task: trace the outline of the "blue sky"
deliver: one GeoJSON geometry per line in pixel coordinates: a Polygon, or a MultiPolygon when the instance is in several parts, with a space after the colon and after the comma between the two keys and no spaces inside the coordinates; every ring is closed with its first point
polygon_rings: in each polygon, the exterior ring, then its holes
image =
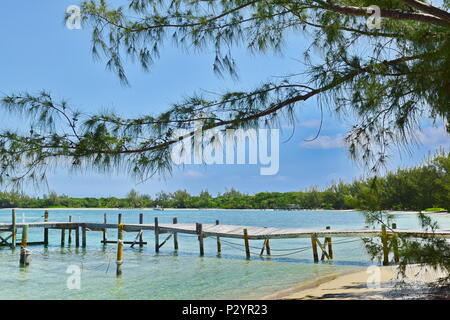
{"type": "MultiPolygon", "coordinates": [[[[6,94],[24,91],[35,93],[43,89],[50,91],[54,96],[66,99],[74,106],[88,112],[110,109],[128,117],[146,114],[156,114],[166,109],[168,105],[201,90],[220,92],[229,89],[251,89],[265,81],[277,76],[301,71],[301,53],[307,41],[299,35],[292,35],[288,40],[284,54],[253,55],[243,48],[238,48],[233,51],[238,64],[239,80],[216,77],[212,70],[213,54],[207,51],[202,53],[187,53],[169,44],[162,49],[160,58],[149,73],[142,71],[138,65],[128,64],[126,68],[131,87],[121,86],[116,76],[106,70],[104,61],[94,62],[90,53],[90,39],[89,30],[70,30],[66,28],[63,19],[66,8],[78,1],[68,0],[1,0],[0,5],[0,38],[2,42],[0,53],[0,94],[6,94]]],[[[290,191],[303,189],[313,185],[324,187],[333,180],[342,179],[347,182],[363,174],[363,170],[350,160],[341,140],[351,123],[337,119],[326,113],[320,139],[309,143],[303,140],[315,135],[321,115],[314,100],[298,105],[296,129],[291,139],[280,146],[280,170],[276,176],[259,176],[259,166],[251,165],[211,166],[190,166],[175,169],[172,175],[165,178],[158,177],[139,184],[124,173],[101,175],[92,172],[71,173],[59,168],[48,177],[49,189],[75,196],[124,196],[132,187],[143,193],[154,194],[160,190],[171,191],[184,188],[194,194],[206,188],[214,193],[224,191],[233,187],[248,193],[267,191],[290,191]]],[[[436,150],[439,146],[450,147],[449,139],[442,128],[432,128],[427,124],[420,136],[423,143],[411,154],[394,155],[390,163],[390,168],[413,165],[421,161],[428,152],[436,150]]],[[[20,126],[20,121],[12,122],[1,116],[0,123],[2,127],[20,126]]],[[[46,191],[27,188],[28,193],[38,195],[46,191]]],[[[282,141],[291,135],[291,130],[285,127],[282,141]]]]}

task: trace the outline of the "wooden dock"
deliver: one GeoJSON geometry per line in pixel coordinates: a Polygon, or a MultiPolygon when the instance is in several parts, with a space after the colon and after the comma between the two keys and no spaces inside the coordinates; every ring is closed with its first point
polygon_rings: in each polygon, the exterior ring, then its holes
{"type": "MultiPolygon", "coordinates": [[[[397,229],[395,223],[388,231],[385,225],[380,229],[351,229],[333,230],[328,226],[321,230],[316,229],[282,228],[230,225],[221,225],[218,220],[213,224],[187,223],[179,223],[175,217],[172,224],[160,224],[156,216],[154,224],[143,224],[143,214],[139,215],[139,224],[122,224],[122,214],[118,215],[117,223],[108,223],[105,213],[104,223],[78,222],[73,222],[70,216],[68,222],[48,222],[48,211],[44,215],[44,222],[34,222],[16,223],[15,213],[13,209],[11,223],[0,223],[0,246],[8,245],[15,249],[17,229],[28,230],[28,228],[40,228],[44,230],[44,241],[34,242],[28,242],[28,245],[35,244],[41,244],[48,245],[48,229],[61,229],[61,246],[64,246],[67,231],[69,245],[72,240],[72,230],[75,234],[75,246],[80,247],[80,233],[81,235],[81,247],[86,248],[87,244],[87,232],[99,231],[103,233],[103,238],[101,242],[105,245],[111,243],[117,244],[117,256],[118,276],[122,273],[121,269],[123,256],[123,245],[127,244],[143,246],[147,244],[143,239],[145,232],[152,231],[154,235],[155,253],[173,237],[174,250],[178,250],[178,234],[190,234],[198,236],[200,256],[204,255],[203,239],[207,237],[214,237],[217,241],[217,254],[221,255],[221,238],[227,238],[242,239],[246,257],[250,260],[250,240],[265,240],[260,253],[270,256],[270,240],[277,239],[310,238],[314,263],[319,261],[318,248],[322,253],[321,259],[333,260],[332,238],[341,237],[356,237],[367,238],[380,237],[384,252],[383,264],[389,264],[389,252],[393,250],[395,262],[398,262],[398,255],[397,236],[403,236],[417,238],[431,237],[450,238],[450,230],[438,230],[434,232],[421,230],[397,229]],[[107,229],[118,230],[118,240],[107,240],[107,229]],[[124,241],[124,232],[136,233],[135,241],[124,241]],[[160,242],[160,235],[167,234],[167,238],[160,242]],[[396,240],[388,244],[390,237],[396,240]],[[9,236],[2,236],[5,232],[9,236]],[[323,238],[323,242],[318,238],[323,238]]],[[[21,242],[22,248],[27,246],[26,239],[21,242]]]]}
{"type": "MultiPolygon", "coordinates": [[[[383,230],[379,229],[338,229],[334,230],[326,229],[321,230],[315,229],[287,228],[280,228],[228,225],[202,224],[202,231],[205,236],[217,236],[227,238],[236,238],[243,239],[243,233],[246,228],[250,240],[278,239],[301,238],[308,238],[312,235],[332,237],[372,237],[381,236],[383,230]]],[[[70,229],[85,228],[89,231],[102,231],[105,229],[117,229],[119,224],[103,223],[91,223],[87,222],[83,223],[75,222],[26,222],[24,223],[16,223],[16,228],[20,229],[26,225],[30,228],[63,229],[70,229]]],[[[444,238],[450,238],[450,230],[439,230],[434,232],[421,230],[401,229],[397,229],[394,231],[387,231],[388,234],[399,234],[414,237],[423,237],[432,236],[444,238]]],[[[158,224],[159,233],[175,233],[197,234],[196,224],[179,224],[158,224]]],[[[124,232],[138,232],[142,230],[155,230],[155,224],[123,224],[124,232]]],[[[0,231],[11,231],[12,224],[8,223],[0,223],[0,231]]]]}

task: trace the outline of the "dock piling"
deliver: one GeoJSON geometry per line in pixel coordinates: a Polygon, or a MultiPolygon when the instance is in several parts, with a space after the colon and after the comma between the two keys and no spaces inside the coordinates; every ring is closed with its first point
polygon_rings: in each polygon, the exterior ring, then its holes
{"type": "Polygon", "coordinates": [[[264,240],[263,245],[260,252],[260,255],[261,257],[264,253],[266,242],[266,240],[264,240]]]}
{"type": "MultiPolygon", "coordinates": [[[[398,243],[398,236],[397,234],[393,234],[392,243],[393,251],[394,255],[394,259],[395,263],[399,263],[400,258],[399,260],[398,243]]],[[[392,224],[392,228],[393,230],[397,229],[397,224],[395,223],[392,224]]]]}
{"type": "Polygon", "coordinates": [[[313,258],[315,263],[318,263],[319,261],[317,246],[317,234],[313,234],[312,236],[311,234],[311,239],[313,254],[313,258]]]}
{"type": "MultiPolygon", "coordinates": [[[[174,250],[177,251],[178,249],[178,233],[176,232],[173,233],[174,237],[174,250]]],[[[174,217],[173,220],[173,224],[177,224],[178,223],[177,218],[178,217],[174,217]]]]}
{"type": "Polygon", "coordinates": [[[243,230],[244,236],[244,240],[246,255],[246,259],[250,260],[250,250],[249,243],[248,230],[246,229],[243,230]]]}
{"type": "Polygon", "coordinates": [[[383,250],[383,264],[384,266],[389,265],[389,255],[388,238],[387,233],[386,226],[383,224],[381,228],[382,232],[381,233],[381,238],[383,250]]]}
{"type": "MultiPolygon", "coordinates": [[[[72,230],[70,227],[68,230],[68,245],[70,246],[72,242],[72,230]]],[[[72,221],[72,216],[69,216],[69,223],[73,222],[72,221]]]]}
{"type": "Polygon", "coordinates": [[[270,242],[269,238],[268,237],[265,241],[266,254],[270,256],[271,255],[270,242]]]}
{"type": "Polygon", "coordinates": [[[16,210],[14,209],[12,209],[12,241],[11,245],[14,250],[16,247],[17,236],[16,219],[16,210]]]}
{"type": "Polygon", "coordinates": [[[22,248],[26,248],[27,246],[28,229],[28,225],[24,225],[22,229],[22,233],[21,246],[22,248]]]}
{"type": "Polygon", "coordinates": [[[21,249],[20,254],[20,266],[27,266],[30,264],[31,258],[31,250],[27,249],[28,226],[29,225],[24,225],[22,229],[21,249]]]}
{"type": "Polygon", "coordinates": [[[158,217],[155,217],[154,219],[154,223],[155,241],[155,252],[158,253],[159,251],[160,246],[159,245],[159,232],[158,217]]]}
{"type": "MultiPolygon", "coordinates": [[[[143,230],[140,231],[139,240],[139,247],[143,248],[142,247],[144,246],[143,241],[143,230]]],[[[144,222],[144,218],[143,213],[140,213],[139,216],[139,224],[143,224],[144,222]]]]}
{"type": "MultiPolygon", "coordinates": [[[[47,246],[48,246],[49,243],[48,238],[48,228],[44,228],[44,245],[47,246]]],[[[44,216],[44,222],[48,222],[49,216],[49,212],[46,210],[45,209],[44,216]]]]}
{"type": "Polygon", "coordinates": [[[83,224],[81,228],[82,232],[82,248],[86,248],[86,226],[83,224]]]}
{"type": "Polygon", "coordinates": [[[321,243],[318,237],[316,238],[316,242],[319,248],[320,248],[322,252],[321,260],[322,262],[325,258],[326,256],[327,260],[330,260],[329,254],[327,252],[326,245],[326,241],[324,241],[324,244],[321,243]]]}
{"type": "Polygon", "coordinates": [[[117,253],[116,266],[117,264],[116,272],[116,276],[121,276],[122,274],[123,254],[123,245],[124,247],[123,240],[123,235],[124,225],[122,224],[118,224],[118,234],[117,249],[117,253]]]}
{"type": "Polygon", "coordinates": [[[61,247],[64,247],[65,243],[65,230],[63,227],[61,230],[61,247]]]}
{"type": "MultiPolygon", "coordinates": [[[[217,236],[217,254],[220,255],[221,253],[221,243],[220,238],[221,237],[217,236]]],[[[220,221],[218,220],[216,220],[216,225],[219,225],[220,223],[220,221]]]]}
{"type": "MultiPolygon", "coordinates": [[[[107,245],[107,230],[105,227],[103,230],[103,244],[106,245],[107,245]]],[[[107,224],[107,215],[108,214],[104,213],[104,224],[107,224]]]]}
{"type": "Polygon", "coordinates": [[[75,229],[75,236],[76,248],[79,248],[80,244],[80,236],[79,231],[80,227],[78,224],[75,229]]]}
{"type": "MultiPolygon", "coordinates": [[[[332,242],[332,238],[330,237],[326,237],[325,240],[325,244],[323,245],[327,244],[328,246],[328,255],[330,260],[333,260],[333,253],[332,242]]],[[[328,226],[327,225],[326,230],[330,230],[331,228],[332,227],[328,226]]]]}
{"type": "Polygon", "coordinates": [[[204,237],[202,228],[202,224],[198,223],[196,223],[198,236],[199,244],[199,246],[200,256],[204,256],[204,237]]]}

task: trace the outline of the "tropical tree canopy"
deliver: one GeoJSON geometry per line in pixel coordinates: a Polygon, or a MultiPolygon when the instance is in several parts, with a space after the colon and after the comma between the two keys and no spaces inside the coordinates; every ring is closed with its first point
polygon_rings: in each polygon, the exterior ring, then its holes
{"type": "Polygon", "coordinates": [[[294,122],[294,112],[307,100],[316,99],[318,108],[324,107],[355,121],[346,138],[351,154],[374,170],[385,162],[392,145],[409,146],[423,118],[430,118],[437,123],[446,123],[449,132],[450,106],[450,17],[448,0],[433,5],[417,0],[250,0],[137,0],[123,1],[123,6],[114,7],[103,0],[91,0],[80,3],[83,27],[92,31],[92,55],[106,62],[107,67],[125,84],[129,84],[123,60],[131,58],[149,71],[157,60],[160,47],[167,42],[174,42],[184,50],[215,50],[211,60],[214,72],[236,76],[237,61],[233,59],[232,48],[245,46],[253,53],[282,51],[291,34],[302,34],[309,43],[299,57],[307,66],[297,71],[294,65],[291,73],[247,91],[224,92],[220,97],[196,94],[170,106],[161,114],[129,119],[114,113],[101,112],[88,114],[79,112],[65,101],[53,98],[49,92],[33,93],[13,93],[3,97],[1,103],[5,110],[30,118],[28,130],[0,131],[0,179],[4,184],[43,179],[48,168],[55,163],[66,163],[72,168],[91,168],[99,170],[126,169],[129,173],[141,178],[171,169],[170,147],[179,140],[190,137],[193,133],[180,137],[172,136],[176,128],[192,129],[192,122],[202,120],[203,130],[273,126],[281,119],[294,122]],[[373,19],[378,11],[381,17],[379,25],[373,19]]]}
{"type": "Polygon", "coordinates": [[[174,192],[159,192],[154,199],[147,194],[141,194],[133,189],[128,192],[125,198],[108,197],[94,198],[76,198],[51,192],[40,198],[36,198],[28,196],[22,192],[0,192],[0,208],[45,208],[56,207],[79,208],[147,208],[153,207],[176,208],[200,208],[243,209],[355,209],[365,211],[376,209],[376,213],[389,210],[411,210],[431,212],[444,211],[450,211],[450,152],[444,152],[440,150],[422,164],[414,167],[389,172],[383,177],[372,177],[356,179],[350,183],[334,182],[325,188],[320,188],[313,186],[307,189],[289,192],[261,192],[254,194],[246,194],[232,188],[224,192],[213,195],[205,189],[197,195],[192,195],[185,190],[178,190],[174,192]]]}

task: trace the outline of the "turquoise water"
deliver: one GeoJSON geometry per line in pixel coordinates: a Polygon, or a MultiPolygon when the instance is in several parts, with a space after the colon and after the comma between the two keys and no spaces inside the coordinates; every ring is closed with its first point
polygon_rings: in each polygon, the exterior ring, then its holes
{"type": "MultiPolygon", "coordinates": [[[[216,257],[216,238],[205,238],[205,257],[198,257],[198,241],[194,235],[179,235],[179,252],[174,253],[172,239],[155,254],[153,232],[144,233],[144,239],[149,244],[142,249],[125,246],[124,255],[123,276],[117,280],[115,273],[116,244],[104,246],[100,243],[102,232],[87,232],[87,249],[75,248],[74,238],[71,246],[60,247],[60,230],[49,230],[50,247],[32,246],[32,264],[26,268],[19,268],[19,251],[0,247],[0,299],[230,299],[257,298],[317,277],[362,267],[372,264],[360,241],[356,238],[334,238],[334,262],[313,263],[311,249],[289,255],[287,249],[310,246],[310,239],[271,240],[272,258],[259,258],[262,241],[251,241],[253,259],[246,261],[241,239],[222,239],[222,257],[216,257]],[[67,273],[68,266],[77,266],[81,272],[80,289],[68,289],[67,282],[71,274],[67,273]]],[[[161,223],[171,223],[173,217],[178,217],[179,223],[214,223],[217,218],[223,224],[258,226],[310,228],[324,229],[328,224],[334,229],[364,228],[364,216],[357,212],[319,211],[188,210],[168,210],[163,212],[150,210],[50,210],[50,221],[67,221],[70,214],[75,221],[92,222],[103,222],[103,214],[107,213],[109,222],[116,222],[118,212],[122,213],[124,223],[138,223],[138,213],[144,212],[144,223],[152,223],[156,215],[161,223]]],[[[43,210],[17,210],[17,220],[30,222],[43,221],[43,210]]],[[[415,215],[400,214],[395,217],[399,228],[411,228],[419,226],[415,215]]],[[[28,241],[43,241],[43,230],[30,228],[28,241]]],[[[436,217],[442,229],[450,229],[450,217],[436,217]]],[[[0,210],[0,222],[10,222],[10,210],[0,210]]],[[[133,241],[137,233],[125,233],[126,241],[133,241]]],[[[110,229],[108,233],[108,240],[116,240],[117,234],[110,229]]]]}

